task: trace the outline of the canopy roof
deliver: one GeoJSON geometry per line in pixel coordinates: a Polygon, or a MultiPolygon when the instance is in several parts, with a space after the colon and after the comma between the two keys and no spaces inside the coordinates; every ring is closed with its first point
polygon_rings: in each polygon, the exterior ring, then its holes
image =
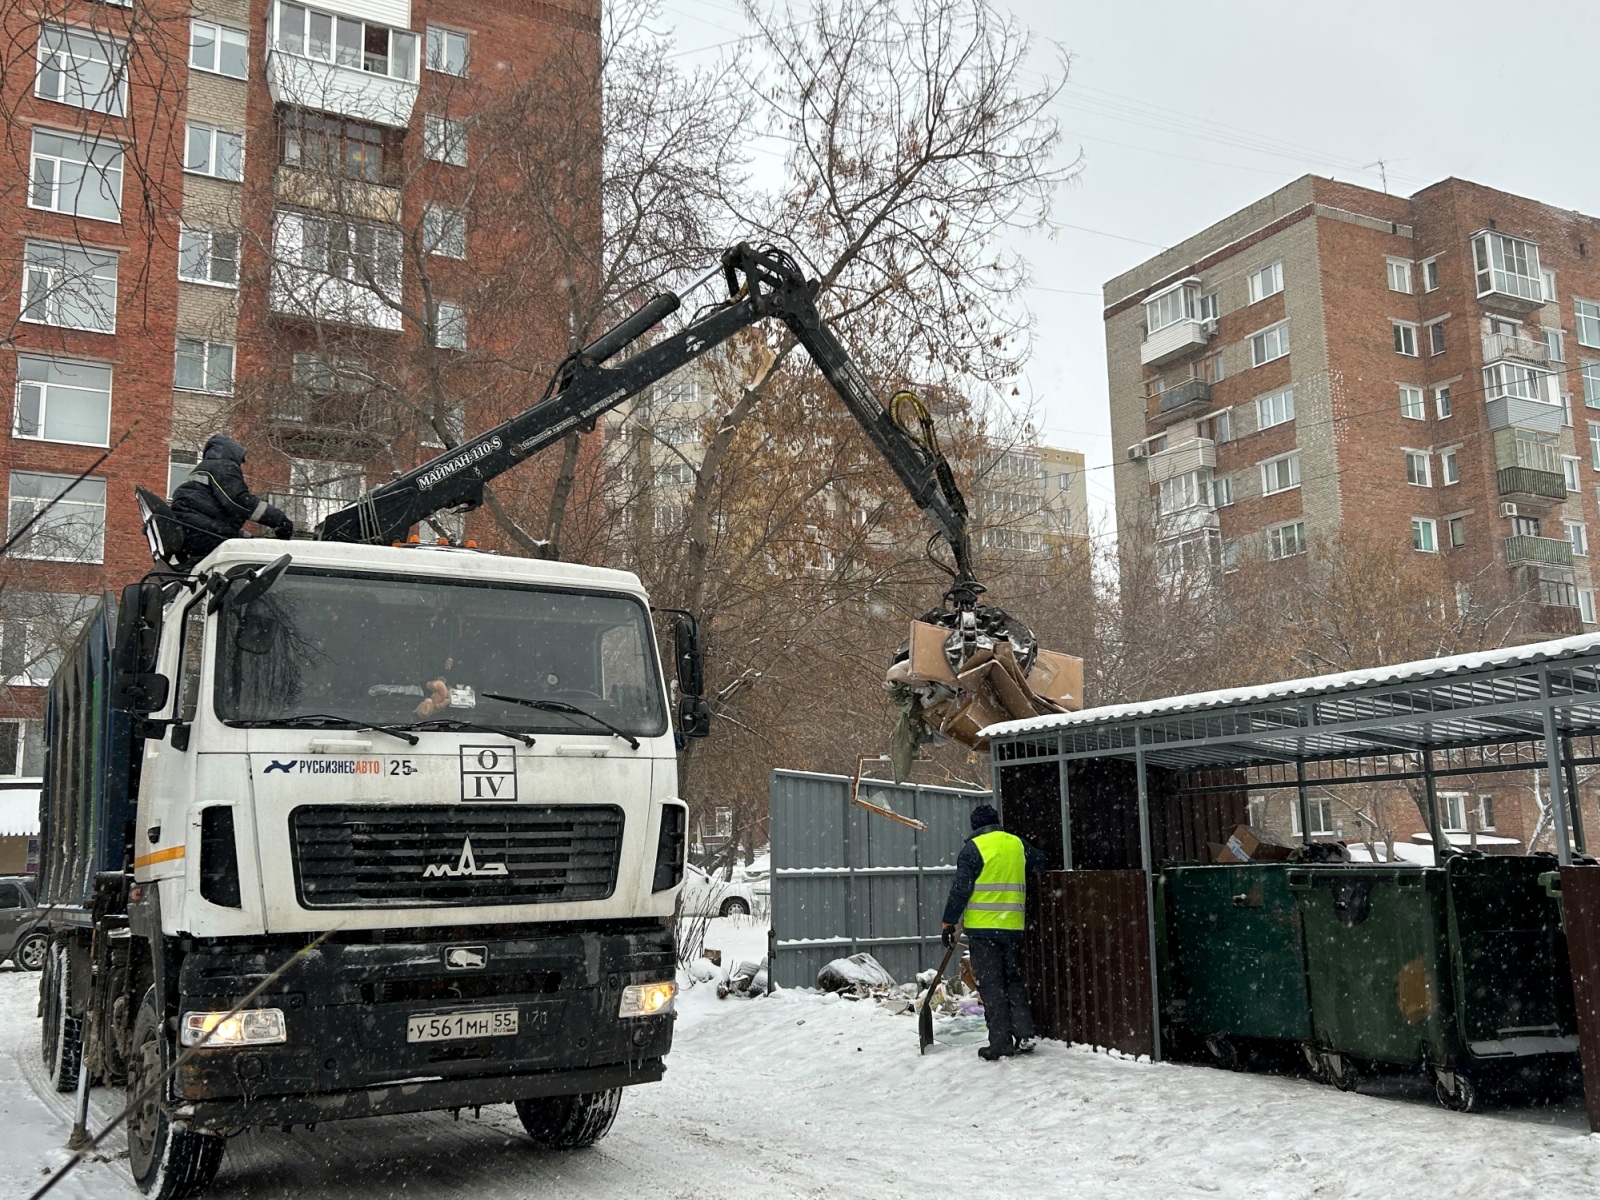
{"type": "Polygon", "coordinates": [[[1537,740],[1545,736],[1544,713],[1549,709],[1558,735],[1600,734],[1600,635],[1588,634],[1564,639],[1256,686],[1215,691],[999,723],[984,730],[998,760],[1058,753],[1066,757],[1132,757],[1140,750],[1149,763],[1187,770],[1314,761],[1537,740]]]}

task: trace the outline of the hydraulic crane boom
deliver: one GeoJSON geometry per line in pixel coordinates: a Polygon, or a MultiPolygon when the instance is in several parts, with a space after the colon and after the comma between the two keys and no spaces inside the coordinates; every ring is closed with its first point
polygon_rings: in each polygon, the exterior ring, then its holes
{"type": "Polygon", "coordinates": [[[952,600],[970,606],[982,590],[972,573],[966,506],[924,410],[918,413],[920,435],[906,428],[882,402],[814,304],[819,283],[808,279],[792,257],[778,249],[740,244],[725,252],[721,265],[729,299],[614,366],[603,365],[682,306],[682,297],[670,291],[657,296],[561,365],[546,397],[529,409],[380,486],[325,519],[317,533],[322,540],[384,544],[404,540],[410,527],[441,511],[479,506],[485,484],[576,429],[589,430],[600,416],[768,316],[782,321],[808,353],[919,507],[928,513],[953,552],[955,583],[952,600]]]}

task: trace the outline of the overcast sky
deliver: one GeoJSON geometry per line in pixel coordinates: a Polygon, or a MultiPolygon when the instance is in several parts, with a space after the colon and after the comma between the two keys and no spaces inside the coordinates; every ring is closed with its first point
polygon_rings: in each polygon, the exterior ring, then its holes
{"type": "MultiPolygon", "coordinates": [[[[1057,105],[1067,155],[1084,152],[1082,179],[1056,198],[1057,235],[1024,242],[1036,286],[1029,301],[1037,323],[1036,351],[1023,386],[1043,414],[1044,440],[1087,453],[1091,506],[1107,521],[1112,499],[1110,440],[1100,297],[1104,281],[1304,173],[1317,173],[1378,188],[1384,185],[1375,160],[1385,160],[1389,191],[1405,195],[1452,174],[1559,206],[1600,215],[1600,7],[1577,0],[1555,0],[1527,7],[1470,0],[1339,4],[1186,2],[1076,4],[1050,0],[995,0],[1031,28],[1040,43],[1034,69],[1053,70],[1052,42],[1073,55],[1069,81],[1057,105]]],[[[725,42],[739,27],[734,0],[665,0],[665,14],[688,51],[725,42]]]]}

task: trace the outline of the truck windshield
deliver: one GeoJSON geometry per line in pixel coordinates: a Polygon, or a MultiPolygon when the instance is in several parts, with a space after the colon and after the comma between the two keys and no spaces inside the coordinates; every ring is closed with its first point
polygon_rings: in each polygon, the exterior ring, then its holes
{"type": "Polygon", "coordinates": [[[288,572],[266,594],[244,606],[225,602],[220,614],[215,708],[222,721],[245,725],[327,724],[330,715],[373,726],[446,728],[453,719],[518,729],[576,731],[586,724],[561,713],[541,711],[487,698],[486,692],[559,701],[585,709],[630,734],[655,737],[667,728],[647,609],[635,598],[613,594],[569,592],[499,583],[473,584],[422,577],[378,577],[300,569],[288,572]]]}

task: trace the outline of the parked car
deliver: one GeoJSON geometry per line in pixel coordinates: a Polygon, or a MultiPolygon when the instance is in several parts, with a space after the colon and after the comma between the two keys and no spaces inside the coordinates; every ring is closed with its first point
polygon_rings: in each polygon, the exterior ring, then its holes
{"type": "Polygon", "coordinates": [[[33,879],[26,876],[0,876],[0,962],[10,959],[15,965],[25,970],[37,971],[43,966],[49,945],[49,932],[40,923],[44,913],[35,900],[33,879]]]}
{"type": "Polygon", "coordinates": [[[756,909],[755,897],[749,884],[737,878],[731,881],[711,875],[693,864],[686,864],[683,892],[681,896],[681,914],[687,916],[719,916],[748,915],[756,909]]]}

